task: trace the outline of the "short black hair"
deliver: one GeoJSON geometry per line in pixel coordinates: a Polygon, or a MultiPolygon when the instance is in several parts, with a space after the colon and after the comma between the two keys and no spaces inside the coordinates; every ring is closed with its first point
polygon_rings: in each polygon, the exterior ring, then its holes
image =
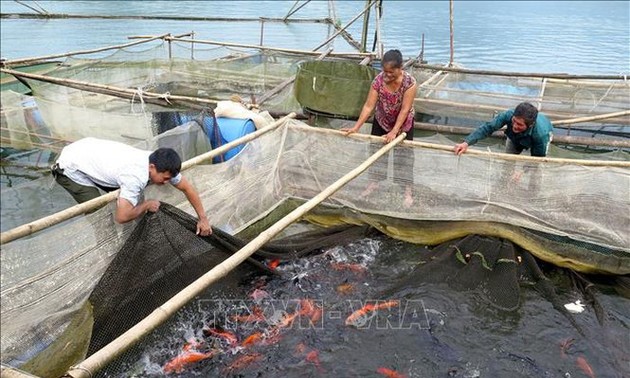
{"type": "Polygon", "coordinates": [[[154,165],[158,173],[170,172],[172,177],[174,177],[178,175],[181,169],[182,162],[180,157],[176,151],[170,148],[159,148],[149,155],[149,163],[154,165]]]}
{"type": "Polygon", "coordinates": [[[391,49],[393,50],[388,50],[384,55],[382,61],[382,65],[388,64],[392,64],[394,68],[401,68],[403,63],[403,59],[402,54],[399,50],[395,49],[391,49]]]}
{"type": "Polygon", "coordinates": [[[538,113],[538,109],[531,104],[526,102],[522,102],[516,107],[514,111],[513,116],[518,117],[523,119],[528,127],[531,127],[536,121],[538,113]]]}

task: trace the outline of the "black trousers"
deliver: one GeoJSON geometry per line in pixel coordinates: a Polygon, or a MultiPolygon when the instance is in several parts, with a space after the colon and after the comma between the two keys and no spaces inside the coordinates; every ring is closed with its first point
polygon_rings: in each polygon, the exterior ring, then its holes
{"type": "Polygon", "coordinates": [[[118,188],[110,188],[95,184],[98,187],[81,185],[71,180],[71,179],[64,175],[64,170],[60,168],[58,164],[54,164],[51,168],[51,172],[57,183],[61,185],[75,200],[78,203],[82,203],[98,197],[101,195],[98,188],[106,192],[110,192],[115,190],[118,188]]]}

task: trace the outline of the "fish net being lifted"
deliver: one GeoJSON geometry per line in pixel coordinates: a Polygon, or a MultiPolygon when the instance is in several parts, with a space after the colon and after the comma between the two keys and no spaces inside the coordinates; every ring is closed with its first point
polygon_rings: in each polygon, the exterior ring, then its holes
{"type": "MultiPolygon", "coordinates": [[[[2,363],[44,375],[62,372],[88,352],[98,349],[194,279],[219,262],[275,220],[266,217],[276,210],[286,215],[288,205],[310,199],[363,162],[383,141],[346,137],[334,131],[315,129],[294,120],[248,143],[238,155],[225,163],[192,167],[183,173],[196,187],[215,228],[216,237],[205,240],[193,235],[194,219],[165,205],[161,211],[132,224],[118,225],[112,221],[113,203],[91,214],[69,221],[30,237],[2,245],[2,363]],[[60,363],[43,371],[35,365],[52,359],[60,363]],[[238,234],[242,240],[229,237],[238,234]]],[[[395,238],[422,245],[435,246],[413,276],[431,282],[442,279],[454,288],[475,287],[490,304],[505,311],[518,311],[521,274],[529,266],[527,277],[545,287],[545,280],[530,263],[529,253],[538,259],[582,272],[621,275],[630,273],[629,226],[630,173],[623,163],[594,166],[578,161],[531,160],[502,156],[470,153],[458,158],[449,150],[418,142],[395,147],[394,153],[406,153],[406,159],[386,160],[387,154],[366,172],[339,190],[303,219],[328,228],[273,241],[240,268],[271,274],[264,264],[271,259],[296,259],[327,246],[358,238],[367,230],[346,225],[366,225],[395,238]],[[406,184],[414,188],[414,202],[406,207],[403,194],[406,184]],[[370,183],[379,183],[379,189],[368,196],[361,195],[370,183]],[[468,235],[482,235],[494,239],[464,238],[468,235]],[[395,173],[400,184],[391,182],[395,173]]],[[[182,194],[170,186],[149,186],[145,195],[174,205],[187,214],[194,213],[182,194]]]]}

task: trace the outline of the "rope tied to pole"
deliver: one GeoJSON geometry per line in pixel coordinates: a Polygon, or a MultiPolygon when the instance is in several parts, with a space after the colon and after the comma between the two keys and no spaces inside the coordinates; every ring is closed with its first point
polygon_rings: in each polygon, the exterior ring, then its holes
{"type": "Polygon", "coordinates": [[[143,87],[139,86],[138,86],[134,92],[132,97],[131,100],[131,109],[132,113],[137,114],[137,113],[134,108],[135,99],[137,94],[141,104],[141,108],[143,113],[145,112],[145,104],[143,96],[143,87]]]}

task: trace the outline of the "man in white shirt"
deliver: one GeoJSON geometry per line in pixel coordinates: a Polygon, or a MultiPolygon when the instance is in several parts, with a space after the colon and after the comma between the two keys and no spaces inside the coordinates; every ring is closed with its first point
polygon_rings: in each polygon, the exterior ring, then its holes
{"type": "Polygon", "coordinates": [[[92,138],[85,138],[65,146],[52,169],[56,181],[70,193],[77,202],[81,203],[100,196],[99,188],[107,192],[120,189],[114,220],[119,223],[125,223],[134,220],[148,211],[153,212],[157,211],[161,202],[157,200],[142,200],[142,193],[149,182],[159,185],[169,182],[179,190],[183,192],[198,215],[197,234],[204,236],[210,235],[212,231],[198,193],[189,181],[181,175],[181,157],[171,148],[161,148],[153,152],[142,150],[117,142],[92,138]]]}

